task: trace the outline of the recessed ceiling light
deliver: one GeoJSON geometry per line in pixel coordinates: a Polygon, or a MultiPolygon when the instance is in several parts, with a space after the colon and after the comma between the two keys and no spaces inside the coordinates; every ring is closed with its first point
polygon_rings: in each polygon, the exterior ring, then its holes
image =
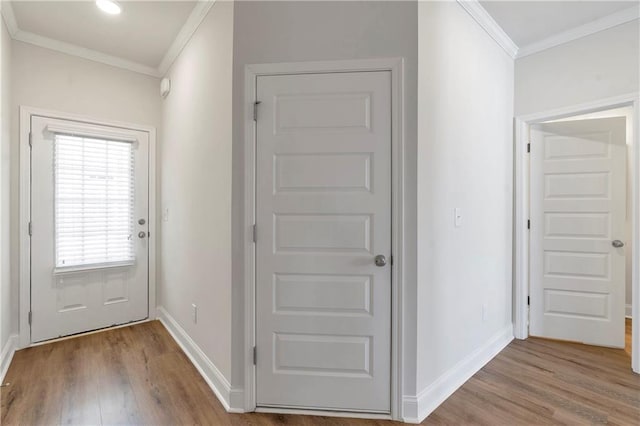
{"type": "Polygon", "coordinates": [[[117,2],[110,0],[96,0],[96,4],[99,9],[108,14],[115,15],[120,14],[121,12],[121,7],[117,2]]]}

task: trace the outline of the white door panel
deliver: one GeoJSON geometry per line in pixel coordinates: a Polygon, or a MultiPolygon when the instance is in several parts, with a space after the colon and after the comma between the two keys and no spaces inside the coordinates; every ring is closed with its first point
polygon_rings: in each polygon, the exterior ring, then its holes
{"type": "Polygon", "coordinates": [[[368,72],[361,73],[314,74],[258,77],[257,98],[260,102],[257,135],[257,406],[265,406],[383,412],[390,411],[391,266],[377,267],[374,262],[375,255],[391,256],[391,99],[390,72],[368,72]]]}
{"type": "Polygon", "coordinates": [[[625,241],[626,183],[626,128],[624,117],[547,123],[531,126],[531,293],[530,335],[615,347],[624,347],[625,248],[612,247],[613,240],[625,241]]]}
{"type": "Polygon", "coordinates": [[[31,341],[36,342],[143,319],[148,316],[148,133],[78,123],[34,116],[31,124],[32,148],[31,220],[33,232],[31,239],[31,308],[32,312],[31,341]],[[123,135],[131,140],[119,140],[123,135]]]}

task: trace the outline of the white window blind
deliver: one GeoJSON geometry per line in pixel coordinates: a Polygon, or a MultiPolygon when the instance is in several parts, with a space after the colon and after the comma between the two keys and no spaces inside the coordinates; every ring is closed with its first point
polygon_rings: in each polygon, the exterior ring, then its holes
{"type": "Polygon", "coordinates": [[[134,229],[134,202],[135,198],[134,175],[134,153],[132,143],[119,141],[56,134],[54,142],[55,245],[56,269],[103,267],[133,263],[135,259],[133,235],[134,229]]]}

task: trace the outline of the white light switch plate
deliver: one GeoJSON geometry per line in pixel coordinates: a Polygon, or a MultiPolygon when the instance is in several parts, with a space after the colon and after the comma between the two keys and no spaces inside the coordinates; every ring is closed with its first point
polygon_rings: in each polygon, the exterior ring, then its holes
{"type": "Polygon", "coordinates": [[[455,208],[454,211],[454,224],[456,228],[458,228],[462,226],[462,209],[460,208],[455,208]]]}

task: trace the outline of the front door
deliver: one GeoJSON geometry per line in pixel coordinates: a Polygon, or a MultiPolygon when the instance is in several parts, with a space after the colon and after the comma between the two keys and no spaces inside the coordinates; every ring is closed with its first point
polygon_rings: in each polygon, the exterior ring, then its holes
{"type": "Polygon", "coordinates": [[[548,123],[531,126],[531,194],[530,335],[612,347],[624,347],[625,252],[626,170],[626,136],[625,117],[548,123]]]}
{"type": "Polygon", "coordinates": [[[144,319],[148,316],[148,133],[35,116],[31,120],[31,320],[31,341],[35,342],[144,319]]]}
{"type": "Polygon", "coordinates": [[[257,406],[388,413],[390,409],[391,315],[391,74],[382,72],[371,72],[264,76],[257,77],[258,116],[257,121],[257,241],[256,250],[257,406]]]}

